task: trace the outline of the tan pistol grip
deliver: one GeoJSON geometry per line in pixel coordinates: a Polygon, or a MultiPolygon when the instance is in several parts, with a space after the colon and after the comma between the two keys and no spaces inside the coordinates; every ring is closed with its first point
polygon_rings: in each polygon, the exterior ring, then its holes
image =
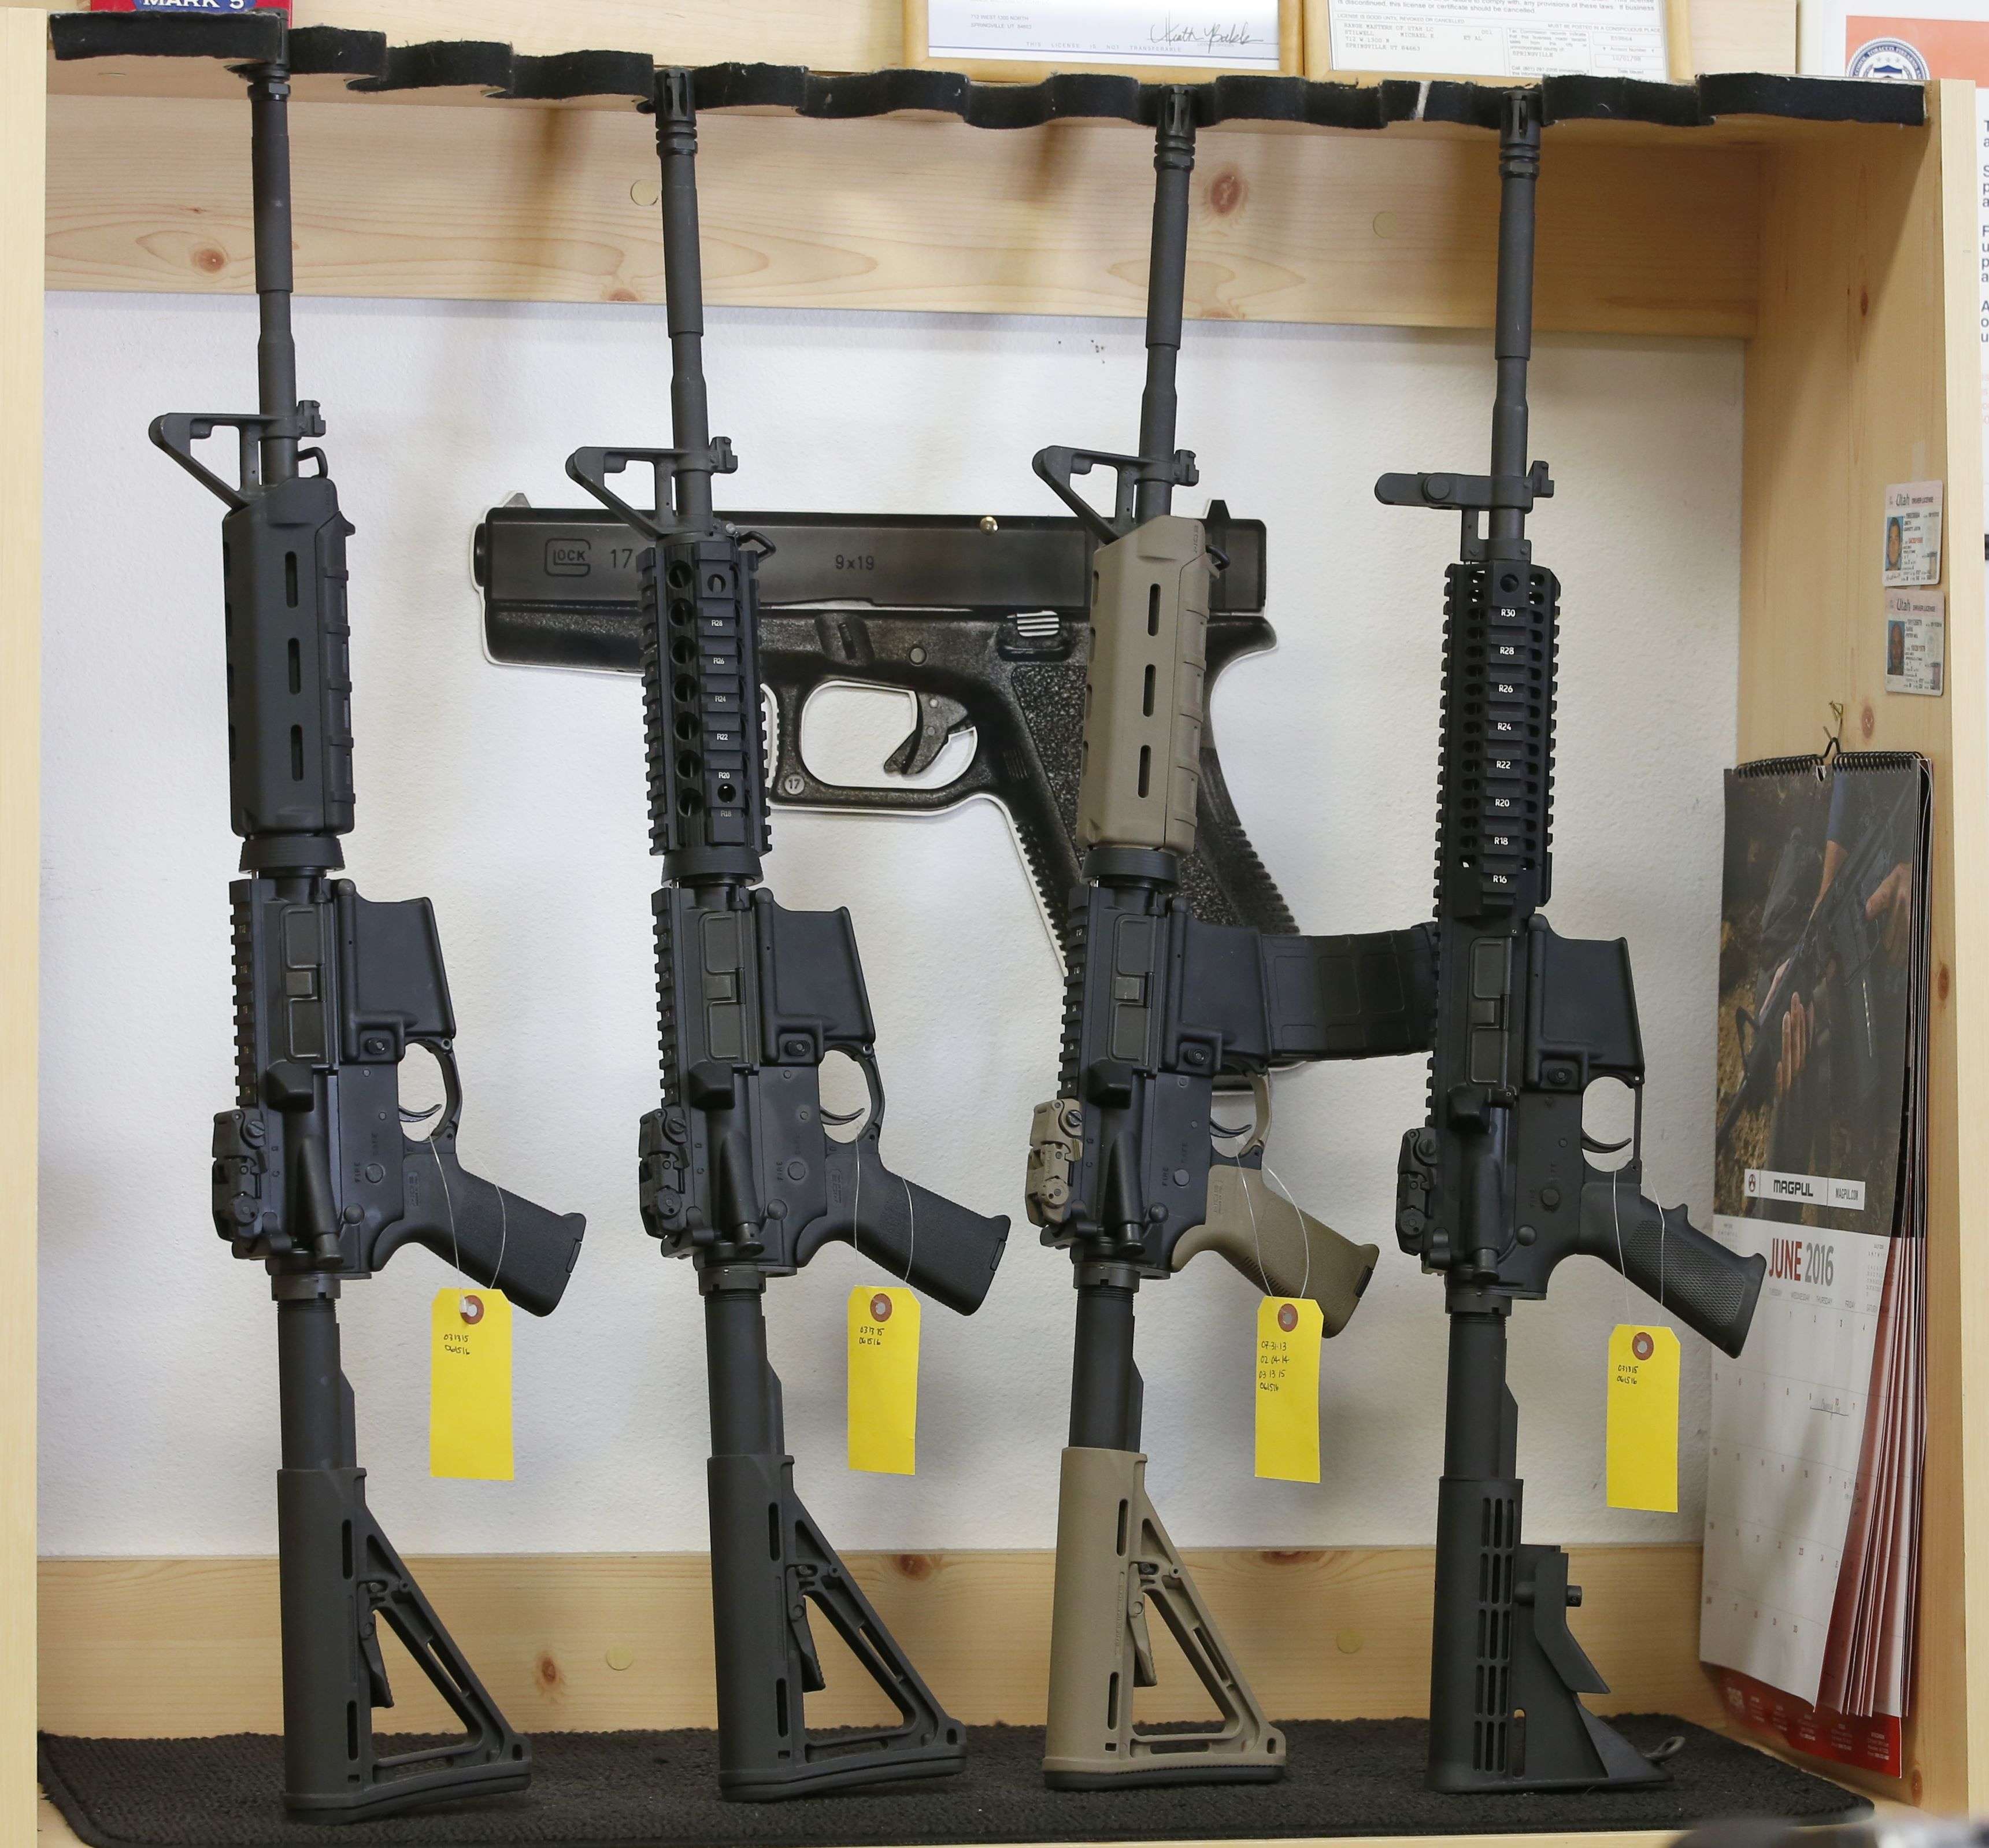
{"type": "Polygon", "coordinates": [[[1171,1267],[1177,1271],[1200,1252],[1213,1250],[1269,1296],[1310,1298],[1320,1306],[1325,1334],[1337,1335],[1351,1317],[1379,1257],[1377,1246],[1355,1244],[1268,1186],[1259,1168],[1218,1162],[1209,1171],[1206,1222],[1185,1233],[1174,1246],[1171,1267]]]}
{"type": "Polygon", "coordinates": [[[1168,514],[1153,519],[1095,553],[1092,629],[1077,832],[1079,850],[1102,844],[1191,853],[1194,850],[1201,743],[1205,722],[1205,672],[1211,574],[1203,522],[1168,514]]]}
{"type": "Polygon", "coordinates": [[[1216,1626],[1144,1494],[1144,1456],[1129,1452],[1071,1446],[1062,1452],[1044,1774],[1053,1788],[1096,1789],[1140,1782],[1266,1781],[1283,1774],[1286,1745],[1234,1667],[1216,1626]],[[1147,1623],[1153,1613],[1164,1621],[1219,1713],[1219,1723],[1208,1728],[1143,1734],[1133,1723],[1134,1688],[1154,1681],[1147,1623]]]}

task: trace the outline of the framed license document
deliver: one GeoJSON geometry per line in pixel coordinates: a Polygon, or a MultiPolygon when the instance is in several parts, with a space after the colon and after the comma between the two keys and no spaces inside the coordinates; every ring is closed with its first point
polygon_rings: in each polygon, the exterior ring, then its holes
{"type": "Polygon", "coordinates": [[[978,77],[1030,81],[1060,70],[1103,70],[1133,74],[1147,80],[1199,80],[1227,73],[1296,73],[1300,70],[1301,0],[1214,0],[1214,4],[1186,6],[1163,0],[905,0],[905,57],[908,65],[964,70],[978,77]]]}

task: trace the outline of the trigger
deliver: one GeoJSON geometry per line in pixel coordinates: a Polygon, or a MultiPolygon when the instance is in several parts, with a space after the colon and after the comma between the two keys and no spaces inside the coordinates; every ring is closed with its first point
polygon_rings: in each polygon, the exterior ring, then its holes
{"type": "Polygon", "coordinates": [[[1614,1142],[1604,1142],[1591,1137],[1584,1131],[1582,1136],[1582,1142],[1584,1151],[1588,1153],[1615,1153],[1630,1147],[1634,1138],[1627,1137],[1614,1142]]]}
{"type": "Polygon", "coordinates": [[[964,705],[944,695],[914,693],[918,720],[913,730],[886,758],[883,768],[889,773],[901,776],[916,776],[930,767],[949,740],[964,726],[967,715],[964,705]]]}

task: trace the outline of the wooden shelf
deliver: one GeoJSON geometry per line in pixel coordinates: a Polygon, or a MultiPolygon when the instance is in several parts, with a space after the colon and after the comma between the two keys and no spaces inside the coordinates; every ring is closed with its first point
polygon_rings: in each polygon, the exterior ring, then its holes
{"type": "MultiPolygon", "coordinates": [[[[1989,1111],[1988,1016],[1973,985],[1989,982],[1989,676],[1974,514],[1981,502],[1974,96],[1967,85],[1940,84],[1911,128],[1741,117],[1693,129],[1601,121],[1554,126],[1541,195],[1540,325],[1551,331],[1739,338],[1747,342],[1739,731],[1743,755],[1811,748],[1831,700],[1847,709],[1846,745],[1925,751],[1936,782],[1930,1214],[1930,1395],[1920,1716],[1907,1730],[1910,1778],[1881,1792],[1951,1814],[1989,1808],[1989,1348],[1971,1334],[1976,1307],[1989,1298],[1989,1141],[1963,1132],[1989,1111]],[[1949,693],[1933,700],[1884,693],[1881,587],[1869,546],[1886,483],[1943,478],[1948,504],[1949,693]]],[[[39,12],[0,6],[0,1480],[11,1489],[0,1531],[0,1843],[27,1840],[35,1637],[32,1604],[36,639],[40,331],[36,252],[51,287],[232,292],[249,286],[245,116],[232,79],[199,62],[49,69],[39,12]]],[[[1141,310],[1150,149],[1143,133],[1096,120],[994,133],[930,115],[827,122],[780,113],[707,116],[703,168],[707,285],[717,303],[1130,316],[1141,310]]],[[[299,286],[315,294],[600,302],[660,299],[649,132],[624,100],[555,107],[426,91],[366,100],[314,78],[295,113],[299,286]]],[[[1461,328],[1488,324],[1493,283],[1493,168],[1484,134],[1425,121],[1360,132],[1238,124],[1205,132],[1196,176],[1189,303],[1200,317],[1461,328]]],[[[274,1670],[254,1564],[53,1561],[44,1569],[43,1697],[57,1725],[172,1712],[173,1623],[205,1609],[216,1701],[268,1705],[274,1670]],[[174,1579],[171,1596],[146,1595],[145,1572],[174,1579]],[[134,1656],[127,1632],[144,1623],[154,1640],[134,1656]]],[[[699,0],[660,12],[645,0],[427,0],[424,29],[507,39],[537,55],[601,41],[687,62],[758,56],[861,71],[897,61],[899,0],[791,0],[750,10],[699,0]]],[[[1311,1632],[1265,1626],[1252,1585],[1303,1582],[1320,1609],[1364,1585],[1364,1649],[1401,1704],[1421,1699],[1420,1554],[1344,1554],[1297,1567],[1218,1568],[1259,1677],[1294,1714],[1332,1697],[1311,1632]]],[[[1695,1666],[1695,1549],[1584,1549],[1596,1595],[1580,1624],[1623,1698],[1690,1710],[1707,1687],[1695,1666]],[[1607,1628],[1634,1613],[1642,1633],[1620,1657],[1607,1628]],[[1645,1592],[1604,1593],[1607,1575],[1635,1569],[1645,1592]]],[[[465,1561],[435,1568],[466,1601],[466,1640],[540,1633],[583,1661],[600,1588],[635,1572],[664,1603],[696,1599],[680,1565],[535,1561],[531,1595],[559,1605],[541,1616],[465,1561]]],[[[893,1590],[916,1650],[943,1663],[1002,1634],[989,1589],[1035,1568],[980,1555],[893,1590]]],[[[397,30],[405,8],[324,0],[297,16],[397,30]]],[[[1020,1643],[993,1705],[1041,1697],[1033,1644],[1020,1643]]],[[[500,1697],[539,1660],[493,1642],[500,1697]]],[[[624,1697],[590,1670],[566,1684],[605,1702],[624,1697]]]]}

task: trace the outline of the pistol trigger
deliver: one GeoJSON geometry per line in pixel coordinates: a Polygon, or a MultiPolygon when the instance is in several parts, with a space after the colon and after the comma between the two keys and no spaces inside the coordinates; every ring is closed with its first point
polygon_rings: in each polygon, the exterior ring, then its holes
{"type": "Polygon", "coordinates": [[[947,742],[964,727],[968,715],[964,704],[947,696],[918,692],[914,693],[917,720],[913,731],[886,757],[883,768],[889,774],[907,777],[921,774],[935,761],[947,742]]]}

